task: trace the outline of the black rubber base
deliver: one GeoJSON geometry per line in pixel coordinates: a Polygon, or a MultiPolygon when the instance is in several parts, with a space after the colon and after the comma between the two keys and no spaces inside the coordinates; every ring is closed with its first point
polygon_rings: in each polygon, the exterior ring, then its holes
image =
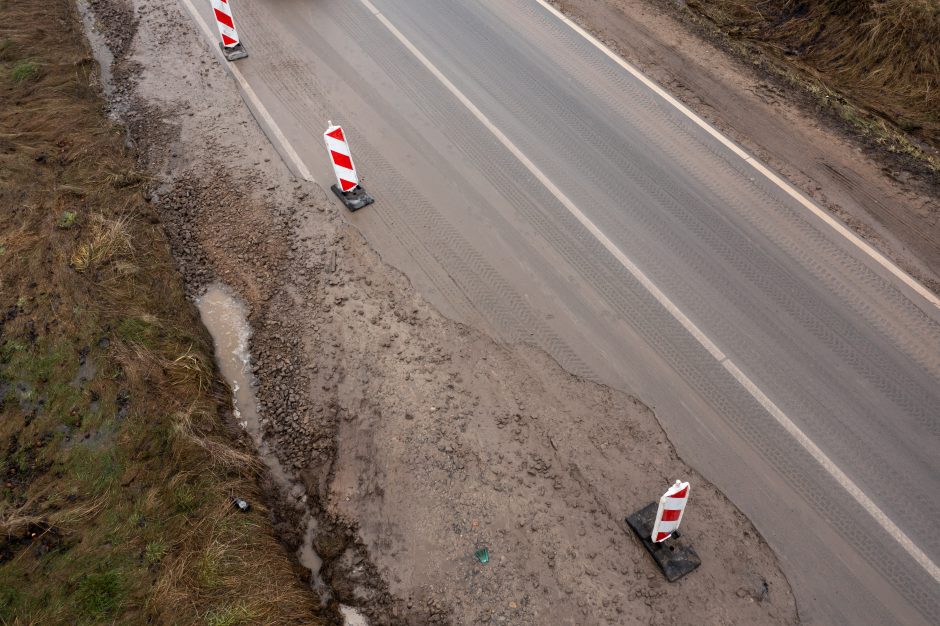
{"type": "Polygon", "coordinates": [[[353,212],[374,203],[374,199],[360,186],[359,186],[348,192],[343,192],[335,183],[331,188],[334,193],[340,198],[349,210],[353,212]]]}
{"type": "Polygon", "coordinates": [[[219,45],[224,57],[229,61],[232,61],[248,57],[247,51],[244,48],[241,43],[231,47],[226,47],[220,41],[219,45]]]}
{"type": "Polygon", "coordinates": [[[659,503],[654,502],[627,517],[626,521],[642,542],[669,582],[674,582],[697,568],[702,563],[692,546],[685,542],[678,531],[674,532],[672,536],[664,541],[659,543],[652,542],[651,535],[659,503]]]}

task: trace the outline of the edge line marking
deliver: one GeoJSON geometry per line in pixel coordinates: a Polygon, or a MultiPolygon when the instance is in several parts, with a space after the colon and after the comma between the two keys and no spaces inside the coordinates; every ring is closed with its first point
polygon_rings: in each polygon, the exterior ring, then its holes
{"type": "MultiPolygon", "coordinates": [[[[216,57],[223,61],[223,66],[235,79],[250,104],[270,129],[285,155],[302,179],[309,182],[316,182],[308,169],[271,115],[235,64],[224,60],[217,46],[211,45],[211,49],[215,52],[216,57]]],[[[216,39],[215,35],[190,0],[180,0],[210,42],[215,43],[216,39]]]]}
{"type": "MultiPolygon", "coordinates": [[[[529,171],[649,292],[744,388],[803,448],[935,581],[940,583],[940,569],[803,431],[704,334],[592,221],[466,96],[452,82],[368,0],[359,0],[417,60],[449,90],[498,141],[520,161],[529,171]]],[[[653,86],[655,91],[676,102],[658,87],[653,86]]],[[[706,125],[705,129],[722,137],[718,131],[706,125]]],[[[685,110],[694,121],[698,119],[691,111],[685,110]]]]}
{"type": "Polygon", "coordinates": [[[545,0],[534,0],[540,5],[581,36],[629,73],[751,166],[850,242],[935,307],[940,309],[940,298],[866,241],[850,230],[840,221],[836,219],[828,212],[818,206],[789,183],[785,181],[733,142],[718,130],[684,105],[639,70],[545,0]]]}

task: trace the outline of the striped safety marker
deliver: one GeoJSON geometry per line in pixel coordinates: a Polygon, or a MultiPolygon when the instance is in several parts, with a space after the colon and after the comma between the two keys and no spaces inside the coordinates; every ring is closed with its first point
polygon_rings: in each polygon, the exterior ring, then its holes
{"type": "Polygon", "coordinates": [[[233,48],[239,46],[240,42],[234,23],[230,7],[227,0],[211,0],[222,41],[222,48],[233,48]]]}
{"type": "Polygon", "coordinates": [[[359,187],[360,181],[353,162],[350,149],[343,130],[341,126],[334,126],[330,120],[329,127],[324,134],[325,141],[337,179],[339,188],[343,192],[349,192],[359,187]]]}
{"type": "Polygon", "coordinates": [[[651,538],[654,543],[659,543],[669,538],[678,528],[690,496],[690,486],[688,482],[682,482],[677,480],[675,484],[667,490],[660,500],[656,518],[653,528],[651,538]]]}

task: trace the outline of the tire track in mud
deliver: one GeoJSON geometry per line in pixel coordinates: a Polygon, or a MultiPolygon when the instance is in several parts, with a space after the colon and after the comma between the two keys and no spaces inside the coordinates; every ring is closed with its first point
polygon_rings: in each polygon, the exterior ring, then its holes
{"type": "MultiPolygon", "coordinates": [[[[919,426],[935,435],[938,427],[926,404],[928,395],[923,392],[912,397],[901,391],[894,381],[886,378],[882,372],[892,372],[891,364],[879,360],[881,356],[866,340],[829,330],[835,320],[832,312],[822,307],[811,297],[798,300],[790,295],[796,289],[791,279],[771,265],[755,266],[743,263],[740,256],[732,254],[736,247],[721,241],[723,235],[746,245],[739,233],[727,230],[719,235],[696,223],[700,218],[691,216],[695,232],[705,241],[722,247],[726,258],[741,273],[756,281],[837,353],[844,358],[883,393],[915,417],[919,426]],[[782,279],[778,284],[761,274],[770,270],[782,279]]],[[[810,257],[806,240],[825,250],[827,241],[817,230],[798,216],[801,239],[777,237],[775,241],[797,258],[841,298],[845,299],[887,338],[895,342],[907,333],[890,332],[905,324],[925,332],[927,336],[936,336],[936,324],[920,311],[908,306],[896,306],[905,322],[900,325],[877,313],[857,294],[857,285],[846,284],[845,276],[862,275],[862,285],[877,292],[895,304],[906,301],[892,286],[840,249],[834,250],[832,262],[820,261],[810,257]],[[843,269],[838,275],[833,267],[843,269]]],[[[931,612],[928,587],[920,586],[903,571],[906,558],[885,563],[885,553],[872,549],[873,543],[857,531],[856,516],[844,514],[844,510],[835,523],[859,544],[860,550],[875,567],[884,571],[900,591],[928,600],[927,607],[931,612]]],[[[750,188],[753,193],[745,199],[731,198],[715,189],[715,182],[697,176],[696,181],[705,188],[724,197],[736,210],[765,231],[777,232],[768,227],[766,213],[753,207],[775,207],[779,204],[757,185],[750,188]]],[[[643,179],[630,162],[619,163],[627,174],[659,204],[674,213],[680,213],[680,204],[648,179],[643,179]]],[[[833,508],[810,494],[813,488],[795,475],[801,470],[791,467],[783,473],[815,507],[833,520],[833,508]]],[[[634,116],[633,122],[668,149],[667,153],[678,162],[686,163],[688,154],[634,116]]],[[[554,96],[546,91],[536,76],[520,82],[514,75],[513,92],[534,94],[550,101],[554,96]]],[[[610,141],[572,114],[568,120],[579,136],[609,148],[610,141]]],[[[680,127],[689,145],[698,151],[708,150],[719,163],[724,176],[742,176],[741,172],[731,166],[708,146],[695,139],[680,127]]],[[[936,369],[936,356],[923,346],[906,343],[906,352],[929,371],[936,369]]],[[[524,106],[513,110],[514,114],[529,119],[530,123],[547,136],[557,135],[559,126],[539,123],[524,106]]],[[[892,504],[892,510],[904,511],[910,504],[897,494],[880,491],[878,496],[892,504]]],[[[594,184],[614,185],[623,196],[630,197],[630,190],[618,185],[618,180],[594,178],[594,184]]],[[[467,31],[473,29],[473,21],[460,14],[452,14],[452,19],[467,31]]],[[[913,525],[924,536],[929,536],[929,520],[918,519],[913,525]]],[[[764,444],[757,448],[779,464],[781,460],[764,444]]],[[[757,439],[752,429],[739,429],[749,441],[757,439]]],[[[556,149],[563,152],[569,144],[562,140],[555,142],[556,149]]],[[[578,232],[578,225],[570,218],[568,232],[578,232]]],[[[493,82],[498,72],[494,69],[486,74],[486,79],[493,82]]],[[[844,449],[860,442],[856,439],[845,442],[844,449]]],[[[722,414],[733,415],[741,411],[728,408],[722,414]]],[[[609,150],[605,157],[616,158],[617,150],[609,150]]],[[[668,358],[669,362],[681,371],[676,358],[668,358]]],[[[687,255],[687,250],[677,247],[677,254],[687,255]]],[[[646,97],[646,106],[656,106],[646,97]]],[[[742,421],[732,420],[733,424],[741,425],[742,421]]]]}
{"type": "MultiPolygon", "coordinates": [[[[324,104],[329,101],[322,86],[315,76],[311,77],[309,66],[290,51],[291,47],[281,36],[266,28],[264,20],[258,19],[254,3],[245,6],[245,31],[252,36],[252,45],[272,60],[269,67],[270,74],[278,79],[285,95],[281,100],[286,109],[297,119],[310,119],[312,110],[319,114],[313,118],[324,121],[330,118],[324,104]]],[[[426,245],[408,228],[400,223],[399,216],[380,204],[369,209],[382,217],[388,228],[437,290],[441,293],[459,319],[470,321],[479,319],[479,314],[469,299],[428,252],[426,245]]],[[[352,127],[346,130],[357,147],[357,156],[362,138],[352,127]]],[[[372,173],[369,167],[369,179],[372,173]]]]}
{"type": "MultiPolygon", "coordinates": [[[[615,144],[612,129],[596,129],[570,110],[563,110],[566,125],[549,124],[531,114],[532,108],[512,107],[511,114],[526,120],[545,137],[557,136],[559,127],[570,128],[569,137],[554,141],[554,148],[574,163],[584,160],[568,149],[574,136],[604,150],[601,159],[616,163],[623,178],[602,178],[596,169],[582,172],[595,186],[615,189],[627,206],[639,207],[653,203],[656,209],[637,211],[639,223],[657,238],[666,241],[688,268],[705,266],[706,258],[696,250],[683,247],[663,215],[670,215],[711,249],[719,251],[729,270],[772,296],[775,310],[784,310],[854,368],[873,387],[904,409],[925,433],[940,437],[940,426],[931,413],[931,399],[926,386],[902,390],[894,373],[897,367],[851,326],[847,326],[832,310],[810,294],[801,294],[801,286],[772,259],[755,251],[756,244],[722,219],[687,209],[701,202],[678,188],[666,190],[622,155],[629,154],[629,147],[615,144]],[[638,188],[646,194],[638,197],[631,189],[638,188]]],[[[904,477],[878,461],[879,455],[850,430],[851,424],[832,412],[836,422],[813,425],[826,433],[833,450],[862,456],[897,484],[904,484],[904,477]]],[[[688,170],[698,183],[732,208],[744,213],[767,215],[780,205],[757,187],[751,197],[737,198],[716,187],[715,178],[702,177],[689,161],[688,170]]],[[[681,163],[697,151],[711,150],[685,131],[688,145],[684,149],[674,137],[663,135],[622,105],[623,116],[630,117],[633,127],[652,136],[671,160],[681,163]]],[[[911,502],[897,491],[880,489],[876,482],[873,491],[914,528],[929,538],[929,520],[940,513],[940,507],[931,507],[934,514],[925,519],[910,512],[911,502]]],[[[760,362],[768,380],[800,380],[792,368],[788,372],[779,364],[763,364],[763,356],[750,349],[748,342],[739,342],[733,353],[750,355],[743,362],[760,362]]],[[[565,109],[562,100],[544,87],[544,81],[537,75],[516,84],[519,91],[552,103],[556,108],[565,109]]],[[[731,321],[717,311],[709,311],[705,303],[695,305],[708,311],[709,326],[724,329],[720,336],[734,337],[746,320],[731,321]]],[[[796,406],[800,415],[811,416],[831,409],[811,404],[796,388],[782,394],[790,406],[796,406]]],[[[731,299],[743,302],[749,298],[727,275],[719,273],[712,278],[731,299]]],[[[489,38],[474,31],[474,21],[461,13],[453,13],[452,19],[462,24],[467,36],[485,40],[498,49],[504,38],[489,38]]],[[[671,293],[691,293],[688,280],[676,274],[665,281],[671,293]]],[[[630,250],[643,250],[646,237],[620,229],[620,240],[631,240],[630,250]]],[[[786,342],[785,329],[771,329],[778,342],[786,342]]],[[[737,172],[722,159],[723,175],[731,176],[737,172]]],[[[927,319],[926,336],[937,336],[936,330],[927,319]]],[[[571,219],[566,229],[575,233],[578,225],[571,219]]],[[[803,352],[806,362],[812,362],[813,355],[803,352]]],[[[839,294],[852,291],[842,285],[839,294]]],[[[841,285],[830,271],[831,282],[841,285]]],[[[495,70],[485,77],[494,81],[495,70]]],[[[765,223],[761,230],[773,232],[765,223]]],[[[914,314],[925,320],[922,311],[914,314]]],[[[893,422],[885,428],[897,428],[893,422]]],[[[498,53],[509,54],[509,48],[498,53]]],[[[931,363],[922,363],[928,370],[931,363]]]]}
{"type": "MultiPolygon", "coordinates": [[[[420,81],[420,69],[407,62],[392,63],[389,55],[385,57],[373,57],[373,61],[405,79],[397,87],[410,95],[428,118],[448,127],[464,155],[479,168],[502,194],[512,199],[514,207],[534,224],[537,232],[586,277],[596,290],[642,333],[672,366],[694,382],[693,386],[716,406],[724,407],[725,413],[747,438],[761,442],[758,450],[775,460],[775,465],[786,464],[786,460],[779,456],[781,433],[761,435],[743,425],[760,419],[761,410],[741,410],[742,403],[736,401],[733,408],[718,400],[727,396],[728,381],[711,378],[702,373],[712,363],[696,353],[695,347],[682,340],[681,329],[655,327],[644,320],[657,319],[658,308],[631,279],[615,269],[599,267],[594,259],[603,258],[603,251],[574,225],[545,208],[553,206],[550,198],[533,198],[518,189],[518,180],[524,185],[534,184],[527,175],[505,161],[491,162],[493,153],[499,153],[499,147],[475,137],[473,122],[453,107],[440,107],[441,98],[424,98],[425,93],[433,92],[433,87],[420,81]],[[573,231],[579,239],[578,245],[573,245],[570,239],[573,231]],[[453,119],[464,119],[464,124],[451,125],[453,119]]],[[[492,268],[481,267],[477,260],[456,261],[448,254],[443,260],[450,263],[448,274],[463,281],[464,291],[485,311],[502,303],[501,298],[509,288],[504,285],[494,290],[479,285],[493,278],[492,268]]],[[[399,227],[410,232],[402,238],[412,242],[421,239],[435,241],[443,251],[457,252],[457,256],[469,255],[466,242],[439,224],[433,224],[434,238],[423,238],[427,224],[442,219],[430,206],[420,206],[415,221],[408,222],[406,217],[399,227]]],[[[356,145],[361,148],[367,162],[375,164],[376,172],[388,179],[400,179],[395,169],[383,162],[373,147],[357,137],[356,145]]],[[[516,305],[490,314],[511,338],[518,335],[518,310],[516,305]]],[[[292,75],[285,78],[286,82],[295,82],[297,101],[316,99],[299,87],[304,80],[300,63],[286,64],[292,75]]],[[[805,482],[798,467],[790,466],[784,474],[804,495],[815,486],[805,482]]],[[[362,29],[361,20],[350,11],[343,27],[362,36],[376,37],[376,33],[362,29]]],[[[812,269],[831,283],[845,284],[827,265],[813,261],[812,269]]],[[[399,185],[389,197],[401,203],[403,198],[412,198],[413,189],[399,185]]],[[[854,532],[850,526],[848,534],[859,541],[865,541],[865,533],[854,532]]],[[[819,502],[818,497],[813,505],[831,512],[831,502],[819,502]]],[[[365,98],[377,95],[363,86],[357,90],[365,98]]],[[[709,236],[709,230],[698,224],[700,234],[705,238],[709,236]]],[[[757,269],[746,265],[735,269],[754,273],[757,269]]],[[[789,247],[799,250],[799,241],[787,240],[789,247]]],[[[803,315],[803,309],[790,302],[791,309],[803,315]]],[[[301,108],[293,108],[293,115],[303,115],[301,108]]],[[[690,251],[685,258],[691,263],[695,259],[690,251]]],[[[831,343],[838,342],[839,336],[826,338],[831,343]]],[[[754,405],[744,397],[743,406],[754,405]]],[[[429,250],[429,254],[438,262],[443,262],[429,250]]],[[[881,318],[883,327],[891,320],[881,318]]],[[[878,556],[868,552],[869,560],[878,556]]],[[[743,211],[749,207],[735,207],[743,211]]]]}
{"type": "MultiPolygon", "coordinates": [[[[595,378],[594,374],[583,361],[541,318],[505,280],[447,221],[419,191],[409,184],[404,176],[374,148],[369,140],[350,130],[359,163],[369,163],[368,174],[370,185],[391,201],[391,207],[403,207],[393,214],[391,208],[385,211],[395,216],[390,226],[405,227],[396,231],[405,241],[417,244],[427,252],[461,290],[462,300],[473,305],[475,311],[492,325],[500,337],[511,343],[534,343],[544,348],[569,371],[579,376],[595,378]]],[[[309,118],[309,114],[302,102],[311,98],[303,72],[285,72],[277,74],[293,97],[283,103],[299,119],[309,118]]],[[[352,36],[375,36],[362,31],[363,22],[349,10],[339,25],[352,36]]],[[[354,81],[353,86],[367,103],[382,98],[371,86],[354,81]]],[[[338,55],[328,59],[332,68],[341,75],[353,75],[352,69],[338,55]]],[[[410,92],[414,102],[424,102],[428,115],[434,111],[430,99],[421,98],[417,92],[410,92]]],[[[305,67],[294,59],[274,64],[296,68],[305,67]]],[[[278,47],[275,58],[282,59],[289,58],[290,53],[278,47]]],[[[444,293],[448,292],[446,283],[434,282],[444,293]]],[[[324,94],[317,94],[321,99],[326,100],[324,94]]],[[[393,122],[396,114],[390,113],[393,122]]]]}
{"type": "MultiPolygon", "coordinates": [[[[520,181],[525,184],[528,178],[525,172],[513,171],[511,163],[495,162],[493,155],[499,153],[499,147],[492,142],[487,146],[475,150],[478,144],[486,141],[475,137],[472,130],[473,122],[455,106],[447,107],[440,105],[441,99],[432,96],[435,86],[428,81],[421,82],[421,68],[405,59],[373,55],[372,60],[391,75],[397,75],[403,79],[395,86],[409,96],[429,119],[440,127],[448,129],[448,135],[468,158],[480,169],[501,193],[512,199],[512,206],[535,223],[537,232],[567,259],[582,272],[581,276],[588,276],[593,287],[607,298],[635,327],[639,327],[645,337],[654,339],[651,343],[662,354],[666,354],[668,362],[688,378],[698,379],[693,386],[711,400],[713,406],[725,405],[714,401],[722,394],[706,388],[699,376],[693,376],[682,360],[687,351],[672,352],[661,349],[667,337],[640,323],[636,313],[627,313],[629,309],[637,307],[635,298],[644,294],[634,291],[633,298],[624,297],[622,290],[613,291],[605,286],[599,277],[610,272],[595,267],[585,271],[585,264],[591,260],[570,251],[571,242],[547,225],[551,221],[565,223],[565,217],[552,216],[547,219],[542,207],[551,206],[553,201],[548,199],[539,206],[514,191],[512,187],[520,181]],[[463,124],[454,123],[454,119],[465,119],[463,124]],[[512,171],[516,176],[501,175],[512,171]]],[[[800,321],[810,324],[810,328],[821,335],[828,344],[844,351],[853,347],[852,342],[828,332],[826,324],[819,321],[820,311],[811,311],[807,318],[804,307],[807,303],[816,304],[811,298],[806,302],[799,302],[790,297],[786,287],[793,287],[785,281],[780,288],[770,290],[773,295],[784,302],[794,314],[803,316],[800,321]]],[[[806,497],[816,488],[807,484],[798,467],[790,465],[784,472],[790,483],[819,510],[832,519],[833,512],[828,503],[823,503],[818,498],[806,497]]],[[[857,517],[846,514],[844,507],[835,526],[850,531],[846,534],[869,544],[869,549],[861,549],[871,563],[883,566],[893,559],[886,559],[884,554],[874,554],[870,548],[871,542],[862,538],[865,533],[854,532],[857,517]]],[[[674,212],[679,212],[679,203],[650,183],[649,179],[644,180],[636,173],[634,180],[661,205],[671,206],[674,212]]],[[[831,269],[832,265],[813,261],[811,265],[817,275],[827,279],[830,284],[840,285],[840,295],[847,295],[852,291],[831,269]]],[[[383,37],[370,30],[365,29],[353,10],[348,10],[342,26],[359,37],[383,37]]],[[[741,423],[754,421],[741,414],[741,410],[724,407],[723,414],[732,416],[732,422],[747,440],[760,442],[752,428],[740,428],[741,423]]],[[[775,452],[779,452],[779,440],[788,436],[784,433],[775,433],[768,442],[756,447],[779,467],[782,460],[775,452]]],[[[866,368],[866,355],[856,355],[850,361],[861,366],[861,372],[874,379],[884,392],[892,393],[891,388],[886,386],[877,369],[866,368]]],[[[735,269],[751,277],[761,278],[760,273],[768,267],[759,268],[737,262],[733,254],[728,256],[738,265],[735,269]]],[[[894,399],[903,403],[908,401],[908,408],[922,420],[922,425],[930,425],[922,408],[909,403],[909,397],[895,394],[894,399]]],[[[755,187],[755,196],[747,199],[754,201],[757,206],[767,206],[775,201],[755,187]]],[[[721,238],[700,224],[695,227],[704,240],[714,244],[721,238]]],[[[856,268],[858,262],[844,254],[840,260],[850,274],[856,268]]],[[[798,246],[793,239],[783,241],[798,253],[802,252],[804,263],[808,257],[803,246],[798,246]]],[[[516,87],[524,91],[528,88],[533,93],[540,93],[537,79],[529,83],[516,87]]],[[[896,576],[892,578],[899,588],[916,586],[913,580],[901,580],[896,576]]],[[[867,281],[884,290],[885,283],[878,277],[872,275],[867,281]]],[[[629,277],[618,276],[613,271],[619,285],[630,284],[629,277]]],[[[580,231],[570,220],[565,230],[568,234],[580,231]]],[[[740,172],[725,169],[721,174],[727,176],[741,176],[740,172]]],[[[818,241],[819,233],[806,224],[807,235],[814,235],[818,241]]],[[[734,208],[747,215],[746,206],[739,201],[734,208]]],[[[707,181],[697,180],[708,189],[715,194],[714,186],[707,181]]],[[[607,147],[611,144],[602,137],[595,137],[601,146],[607,147]]],[[[898,573],[903,567],[897,560],[892,568],[898,573]]],[[[648,315],[644,315],[647,319],[656,318],[654,306],[648,315]]],[[[671,154],[679,159],[682,155],[673,146],[671,154]]],[[[763,410],[755,406],[756,411],[745,411],[760,416],[763,410]]],[[[593,243],[582,238],[581,244],[589,248],[593,243]]],[[[887,318],[874,319],[886,327],[887,318]]],[[[752,399],[745,398],[745,406],[754,404],[752,399]]],[[[729,245],[724,248],[726,253],[733,251],[734,247],[729,245]]],[[[690,137],[685,137],[694,145],[700,142],[690,137]]],[[[591,128],[579,128],[583,132],[591,133],[591,128]]],[[[727,381],[723,381],[718,387],[727,387],[727,381]]],[[[708,367],[707,360],[698,367],[708,367]]],[[[395,41],[389,40],[387,46],[393,46],[395,41]]],[[[711,150],[707,145],[697,148],[711,150]]],[[[752,219],[756,211],[750,210],[752,219]]],[[[603,258],[603,250],[596,250],[600,254],[603,258]]],[[[542,128],[547,132],[553,128],[542,128]]],[[[686,256],[692,262],[694,258],[686,256]]]]}

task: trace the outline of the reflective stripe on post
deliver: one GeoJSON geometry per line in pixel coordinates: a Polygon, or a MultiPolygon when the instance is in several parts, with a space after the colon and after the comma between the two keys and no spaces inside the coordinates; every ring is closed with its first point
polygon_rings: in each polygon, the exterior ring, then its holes
{"type": "Polygon", "coordinates": [[[678,481],[661,497],[652,531],[651,538],[654,543],[659,543],[669,538],[678,528],[690,495],[690,483],[678,481]]]}
{"type": "Polygon", "coordinates": [[[341,126],[334,126],[330,120],[329,127],[324,134],[324,138],[336,176],[339,188],[343,192],[350,192],[359,186],[360,182],[344,132],[341,126]]]}
{"type": "Polygon", "coordinates": [[[212,0],[212,5],[222,41],[223,48],[232,48],[238,46],[240,42],[234,23],[230,7],[227,0],[212,0]]]}

